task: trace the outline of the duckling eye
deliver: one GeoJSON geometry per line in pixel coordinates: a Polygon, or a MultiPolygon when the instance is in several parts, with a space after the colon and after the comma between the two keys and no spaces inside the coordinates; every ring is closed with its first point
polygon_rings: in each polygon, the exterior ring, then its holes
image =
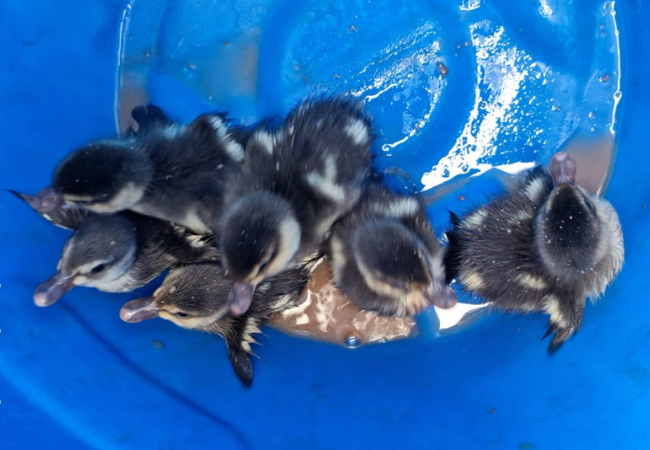
{"type": "Polygon", "coordinates": [[[586,199],[585,200],[585,204],[589,210],[591,212],[589,213],[595,214],[595,207],[592,202],[586,199]]]}
{"type": "Polygon", "coordinates": [[[106,265],[107,264],[99,264],[92,268],[91,271],[92,274],[97,274],[101,272],[105,269],[106,265]]]}
{"type": "Polygon", "coordinates": [[[259,266],[258,273],[262,273],[268,268],[270,264],[276,257],[278,252],[277,247],[271,254],[269,258],[263,263],[259,266]]]}
{"type": "Polygon", "coordinates": [[[178,311],[180,312],[175,312],[174,315],[180,318],[184,318],[189,317],[189,314],[182,312],[178,311]]]}
{"type": "Polygon", "coordinates": [[[272,260],[269,260],[259,266],[259,268],[258,272],[261,273],[265,271],[268,267],[271,261],[272,260]]]}

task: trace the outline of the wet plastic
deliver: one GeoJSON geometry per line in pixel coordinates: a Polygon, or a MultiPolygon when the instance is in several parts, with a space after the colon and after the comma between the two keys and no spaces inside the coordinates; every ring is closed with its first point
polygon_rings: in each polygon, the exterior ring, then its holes
{"type": "MultiPolygon", "coordinates": [[[[280,114],[306,93],[348,89],[365,98],[380,130],[380,165],[395,174],[394,184],[441,193],[429,211],[439,233],[447,226],[445,211],[483,200],[497,180],[488,173],[447,192],[438,185],[499,166],[506,170],[546,161],[559,146],[571,146],[575,137],[597,137],[617,143],[617,155],[609,178],[612,145],[604,145],[598,188],[610,180],[605,194],[619,212],[626,239],[626,264],[620,277],[596,306],[587,305],[582,331],[551,359],[540,339],[547,318],[490,315],[464,330],[432,340],[435,330],[417,339],[350,350],[268,331],[256,353],[254,388],[242,391],[229,366],[223,341],[160,321],[131,325],[119,321],[119,307],[135,295],[108,295],[81,288],[50,308],[36,308],[31,299],[33,288],[53,271],[66,233],[45,222],[9,194],[0,202],[0,444],[6,448],[294,448],[645,448],[649,447],[650,311],[645,305],[647,240],[650,230],[645,142],[650,93],[647,85],[650,5],[646,2],[449,0],[400,2],[377,0],[359,2],[266,0],[224,2],[136,1],[126,11],[123,1],[70,2],[1,3],[0,127],[4,141],[0,178],[5,187],[33,194],[48,182],[53,166],[69,149],[115,132],[115,85],[119,87],[118,113],[147,98],[185,121],[204,109],[223,108],[248,122],[267,114],[280,114]]],[[[436,317],[424,317],[423,326],[437,327],[436,317]]]]}

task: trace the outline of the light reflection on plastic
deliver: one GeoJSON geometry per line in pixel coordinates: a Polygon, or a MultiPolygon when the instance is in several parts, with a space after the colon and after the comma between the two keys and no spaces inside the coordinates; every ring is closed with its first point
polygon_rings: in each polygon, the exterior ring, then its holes
{"type": "MultiPolygon", "coordinates": [[[[393,58],[397,60],[375,75],[373,80],[355,91],[351,92],[352,95],[363,98],[365,102],[369,103],[390,91],[398,89],[409,89],[412,82],[408,81],[415,75],[428,78],[424,81],[428,99],[428,108],[404,134],[397,140],[382,145],[382,150],[386,152],[406,142],[427,124],[434,110],[447,83],[445,79],[434,72],[426,73],[421,70],[424,65],[434,65],[440,50],[440,45],[439,41],[433,41],[425,47],[409,55],[408,52],[412,46],[433,38],[434,32],[432,24],[427,24],[415,30],[406,38],[401,40],[398,48],[389,47],[378,53],[387,56],[383,59],[372,63],[360,70],[359,75],[368,71],[370,66],[386,62],[393,58]]],[[[407,102],[404,114],[408,113],[409,104],[407,102]]],[[[409,96],[404,91],[402,95],[409,96]]]]}
{"type": "Polygon", "coordinates": [[[544,17],[548,19],[550,19],[553,14],[553,9],[549,6],[548,1],[549,0],[540,0],[540,2],[539,13],[544,17]]]}
{"type": "Polygon", "coordinates": [[[617,89],[613,96],[613,103],[611,124],[609,129],[612,135],[615,135],[614,124],[615,124],[617,108],[622,96],[621,89],[621,62],[620,35],[616,19],[615,1],[611,1],[611,10],[610,14],[612,19],[615,32],[616,51],[617,77],[617,89]]]}
{"type": "Polygon", "coordinates": [[[481,4],[481,0],[463,0],[460,6],[459,7],[460,10],[465,11],[469,11],[474,10],[480,8],[481,4]]]}
{"type": "Polygon", "coordinates": [[[439,161],[430,172],[424,174],[421,180],[426,190],[477,167],[482,159],[495,154],[495,142],[503,121],[507,119],[509,110],[518,103],[517,96],[528,71],[525,67],[531,60],[530,56],[518,50],[515,46],[509,47],[503,36],[504,28],[500,27],[490,35],[481,35],[481,30],[489,28],[490,22],[484,21],[470,26],[473,45],[476,49],[477,61],[475,98],[473,107],[462,131],[449,153],[439,161]],[[485,114],[480,114],[481,104],[485,101],[485,114]],[[480,86],[488,86],[483,91],[480,86]],[[486,93],[489,98],[482,98],[486,93]]]}
{"type": "Polygon", "coordinates": [[[483,309],[491,305],[490,303],[472,304],[459,302],[453,307],[444,309],[433,306],[439,321],[439,331],[447,330],[457,326],[460,324],[476,311],[483,309]]]}

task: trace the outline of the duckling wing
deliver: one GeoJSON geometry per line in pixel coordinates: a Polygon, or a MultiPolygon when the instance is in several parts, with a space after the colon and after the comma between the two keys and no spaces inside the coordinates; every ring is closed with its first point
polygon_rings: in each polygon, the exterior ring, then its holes
{"type": "Polygon", "coordinates": [[[130,217],[137,226],[138,234],[138,240],[141,250],[140,255],[146,253],[150,255],[147,259],[156,259],[160,261],[168,261],[170,265],[206,261],[214,261],[218,259],[218,255],[213,236],[208,234],[197,234],[185,227],[151,217],[129,212],[130,217]]]}

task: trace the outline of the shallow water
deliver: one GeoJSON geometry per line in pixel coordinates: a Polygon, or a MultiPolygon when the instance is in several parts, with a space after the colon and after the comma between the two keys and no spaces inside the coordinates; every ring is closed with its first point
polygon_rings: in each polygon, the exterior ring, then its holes
{"type": "MultiPolygon", "coordinates": [[[[394,2],[390,0],[343,1],[315,0],[302,2],[259,0],[232,2],[181,2],[154,0],[132,0],[124,12],[116,86],[116,122],[120,131],[128,127],[130,108],[146,101],[159,104],[178,120],[190,120],[197,114],[209,109],[226,110],[246,124],[270,114],[282,114],[303,97],[313,93],[349,91],[365,100],[377,126],[378,164],[388,171],[388,182],[402,189],[423,192],[432,203],[429,212],[439,234],[448,225],[447,209],[461,211],[503,188],[512,173],[547,161],[559,148],[571,152],[579,162],[578,181],[591,191],[601,193],[607,184],[615,155],[616,108],[621,98],[620,43],[614,2],[545,0],[488,2],[480,0],[394,2]]],[[[436,313],[419,316],[420,336],[438,335],[441,327],[436,313]]],[[[347,309],[346,299],[334,296],[335,309],[347,312],[348,328],[360,312],[347,309]]],[[[316,295],[334,295],[326,281],[316,295]]],[[[385,324],[385,340],[394,335],[393,324],[385,324]]],[[[340,342],[341,336],[335,333],[317,338],[340,342]]],[[[305,334],[287,323],[277,325],[282,329],[305,334]]],[[[354,326],[345,333],[364,333],[354,326]]],[[[404,329],[397,337],[416,334],[404,329]]],[[[477,299],[463,298],[463,303],[476,303],[477,299]]]]}

